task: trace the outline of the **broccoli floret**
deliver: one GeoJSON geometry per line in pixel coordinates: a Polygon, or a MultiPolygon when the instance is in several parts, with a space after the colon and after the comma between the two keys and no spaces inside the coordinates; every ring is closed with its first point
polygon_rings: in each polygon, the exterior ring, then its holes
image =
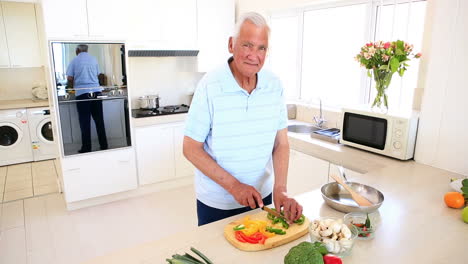
{"type": "Polygon", "coordinates": [[[322,254],[317,250],[315,245],[309,242],[303,242],[290,249],[288,253],[284,259],[284,264],[324,264],[322,254]]]}

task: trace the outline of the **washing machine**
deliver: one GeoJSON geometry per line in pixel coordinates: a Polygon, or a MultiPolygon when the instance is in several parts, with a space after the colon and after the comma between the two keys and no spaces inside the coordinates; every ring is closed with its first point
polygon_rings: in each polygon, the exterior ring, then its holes
{"type": "Polygon", "coordinates": [[[58,154],[58,147],[54,138],[51,119],[50,114],[50,109],[47,107],[39,107],[37,108],[28,108],[27,111],[32,148],[33,156],[34,161],[37,161],[56,158],[58,154]]]}
{"type": "Polygon", "coordinates": [[[31,147],[30,135],[26,109],[12,109],[10,110],[0,110],[0,166],[18,163],[33,161],[33,155],[31,147]]]}

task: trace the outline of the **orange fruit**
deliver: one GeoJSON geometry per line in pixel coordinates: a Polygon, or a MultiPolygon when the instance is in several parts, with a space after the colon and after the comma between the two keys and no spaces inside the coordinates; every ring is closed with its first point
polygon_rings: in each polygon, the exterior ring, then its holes
{"type": "Polygon", "coordinates": [[[464,197],[461,193],[457,192],[449,192],[445,194],[444,199],[445,202],[448,207],[455,208],[460,208],[464,206],[465,202],[464,197]]]}

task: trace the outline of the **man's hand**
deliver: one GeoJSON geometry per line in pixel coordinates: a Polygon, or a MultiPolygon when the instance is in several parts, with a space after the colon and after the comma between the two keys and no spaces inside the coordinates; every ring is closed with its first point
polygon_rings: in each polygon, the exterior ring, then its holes
{"type": "Polygon", "coordinates": [[[291,223],[294,221],[298,220],[302,214],[303,208],[296,200],[288,195],[285,190],[275,188],[274,193],[274,204],[277,211],[280,212],[282,207],[283,208],[284,214],[287,220],[291,223]]]}
{"type": "Polygon", "coordinates": [[[257,208],[257,204],[260,208],[264,206],[262,198],[260,193],[252,186],[239,182],[234,185],[228,190],[238,203],[242,205],[247,207],[248,206],[253,209],[257,208]]]}

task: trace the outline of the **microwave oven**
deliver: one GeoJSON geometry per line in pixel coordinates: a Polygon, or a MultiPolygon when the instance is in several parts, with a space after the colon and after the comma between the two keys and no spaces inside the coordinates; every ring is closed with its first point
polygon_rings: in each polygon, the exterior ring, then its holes
{"type": "Polygon", "coordinates": [[[366,109],[343,109],[343,114],[342,118],[340,142],[346,145],[365,150],[380,154],[402,160],[408,160],[413,158],[415,146],[418,123],[418,118],[416,114],[405,115],[376,113],[366,109]]]}

